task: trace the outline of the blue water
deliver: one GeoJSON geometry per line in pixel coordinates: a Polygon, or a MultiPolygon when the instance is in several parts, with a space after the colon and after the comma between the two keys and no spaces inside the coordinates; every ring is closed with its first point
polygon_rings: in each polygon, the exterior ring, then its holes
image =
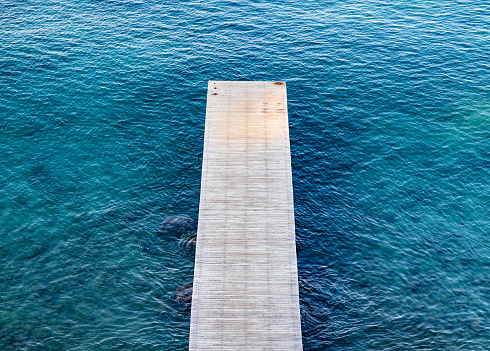
{"type": "Polygon", "coordinates": [[[0,350],[187,350],[190,309],[174,299],[178,287],[192,280],[193,258],[174,237],[158,235],[158,226],[167,215],[187,215],[197,219],[207,80],[286,80],[288,92],[304,350],[490,350],[490,5],[482,1],[375,0],[289,1],[243,1],[5,0],[0,3],[0,350]]]}

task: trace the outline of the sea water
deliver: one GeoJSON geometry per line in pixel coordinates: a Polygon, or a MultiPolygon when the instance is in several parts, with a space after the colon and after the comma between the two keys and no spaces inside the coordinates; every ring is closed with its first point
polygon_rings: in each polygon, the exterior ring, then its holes
{"type": "Polygon", "coordinates": [[[197,220],[207,80],[270,80],[287,82],[291,141],[303,341],[305,350],[489,350],[490,342],[490,6],[483,1],[377,0],[288,1],[28,0],[3,0],[0,4],[0,350],[187,350],[190,313],[187,305],[176,302],[176,289],[193,279],[193,256],[179,244],[179,237],[159,234],[159,225],[167,216],[186,215],[197,220]]]}

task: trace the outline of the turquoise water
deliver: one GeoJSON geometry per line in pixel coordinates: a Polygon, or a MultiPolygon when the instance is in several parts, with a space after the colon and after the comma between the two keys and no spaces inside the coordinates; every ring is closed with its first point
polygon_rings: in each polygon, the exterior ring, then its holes
{"type": "Polygon", "coordinates": [[[239,1],[201,1],[4,0],[0,10],[0,350],[186,350],[188,341],[189,309],[176,301],[175,290],[193,278],[193,256],[179,245],[179,237],[158,235],[158,226],[169,215],[189,215],[197,220],[207,80],[280,80],[287,81],[295,202],[304,350],[489,350],[490,342],[490,6],[480,1],[239,1]]]}

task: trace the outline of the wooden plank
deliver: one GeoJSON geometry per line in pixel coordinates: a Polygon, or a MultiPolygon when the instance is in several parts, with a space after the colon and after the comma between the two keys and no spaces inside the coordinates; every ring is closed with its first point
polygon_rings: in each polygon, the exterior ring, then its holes
{"type": "Polygon", "coordinates": [[[286,84],[281,82],[237,82],[209,81],[208,88],[201,189],[190,333],[190,351],[302,350],[292,184],[287,107],[286,84]]]}

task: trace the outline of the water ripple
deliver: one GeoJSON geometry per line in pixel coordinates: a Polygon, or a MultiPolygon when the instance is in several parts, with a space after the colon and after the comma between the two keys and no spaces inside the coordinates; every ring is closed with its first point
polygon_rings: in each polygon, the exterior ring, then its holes
{"type": "Polygon", "coordinates": [[[24,1],[6,0],[0,6],[0,223],[0,349],[5,350],[182,350],[188,347],[189,305],[177,303],[175,291],[193,278],[193,256],[181,246],[180,237],[160,236],[158,227],[165,216],[185,214],[197,219],[207,80],[287,80],[297,233],[304,350],[487,350],[490,339],[489,290],[489,240],[490,112],[489,97],[490,7],[476,1],[445,2],[429,1],[329,1],[325,2],[189,1],[185,2],[64,0],[24,1]]]}

